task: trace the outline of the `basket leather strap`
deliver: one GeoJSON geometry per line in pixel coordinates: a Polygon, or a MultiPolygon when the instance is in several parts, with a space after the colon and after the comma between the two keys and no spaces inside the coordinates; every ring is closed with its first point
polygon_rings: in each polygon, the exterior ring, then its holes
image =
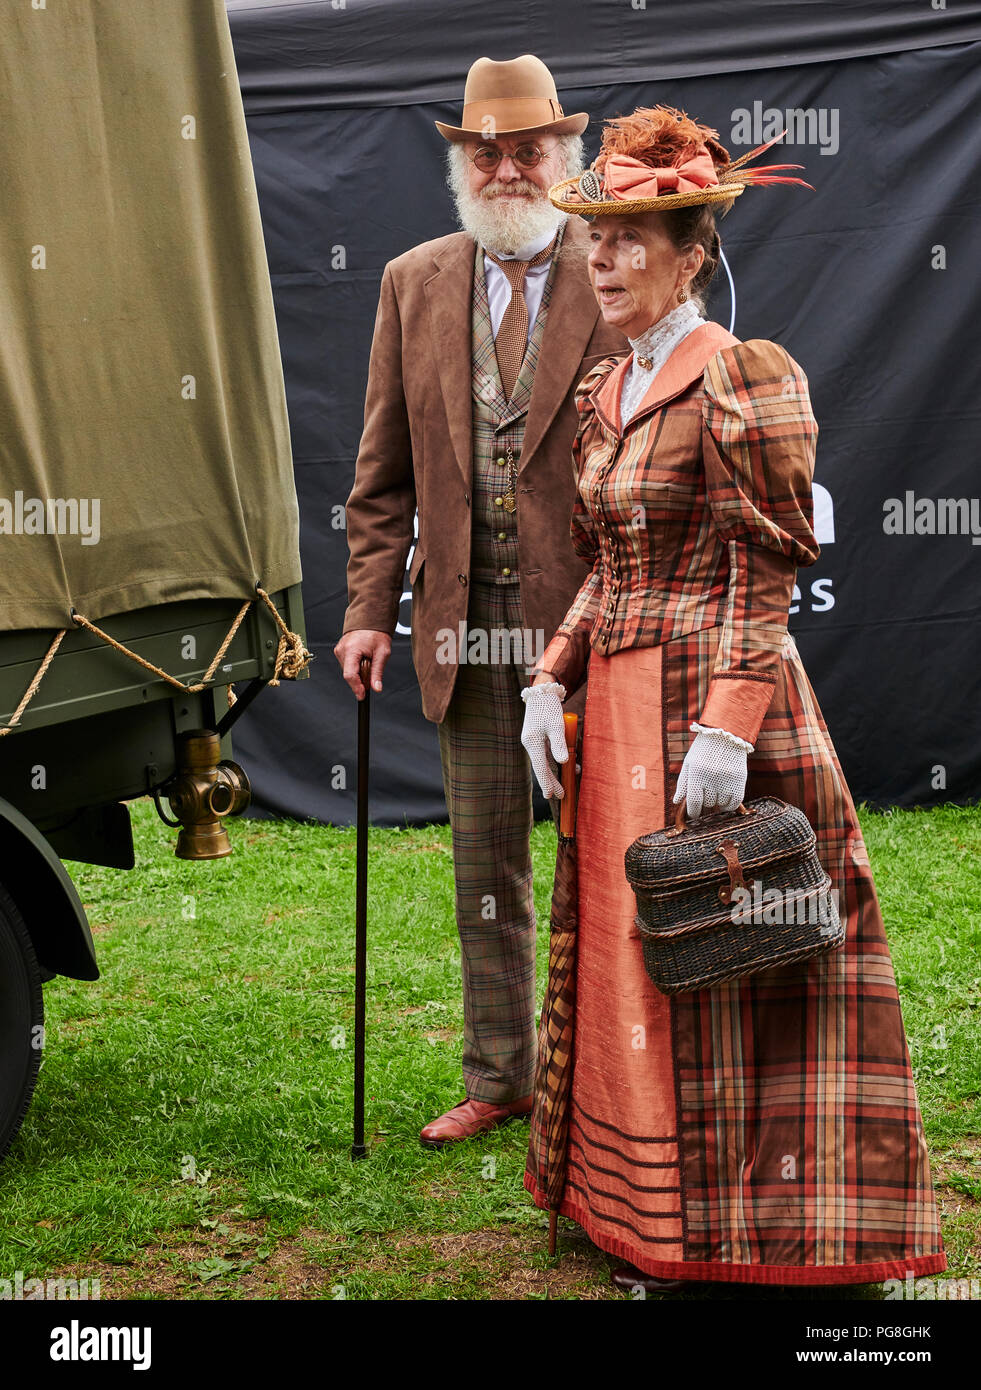
{"type": "Polygon", "coordinates": [[[725,840],[718,846],[716,852],[724,856],[729,874],[729,883],[728,887],[724,885],[720,888],[719,893],[720,900],[725,904],[731,903],[733,895],[737,887],[746,888],[743,870],[738,857],[738,842],[730,840],[725,840]]]}

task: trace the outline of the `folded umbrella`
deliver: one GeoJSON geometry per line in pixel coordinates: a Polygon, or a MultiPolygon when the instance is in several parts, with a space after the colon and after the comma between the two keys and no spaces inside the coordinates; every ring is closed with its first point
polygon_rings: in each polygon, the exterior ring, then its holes
{"type": "Polygon", "coordinates": [[[549,1208],[549,1254],[555,1254],[558,1213],[566,1181],[566,1157],[573,1062],[574,1020],[576,988],[577,872],[575,830],[578,715],[563,715],[569,758],[559,771],[565,795],[560,803],[559,838],[550,919],[550,945],[548,979],[539,1028],[539,1053],[526,1171],[534,1177],[538,1191],[546,1195],[549,1208]]]}

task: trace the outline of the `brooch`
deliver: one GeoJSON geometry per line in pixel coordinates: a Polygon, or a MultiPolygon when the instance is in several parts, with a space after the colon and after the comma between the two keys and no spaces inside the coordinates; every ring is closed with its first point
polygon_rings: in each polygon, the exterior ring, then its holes
{"type": "Polygon", "coordinates": [[[581,176],[578,182],[578,191],[586,202],[600,202],[603,198],[602,185],[599,178],[593,169],[587,169],[581,176]]]}

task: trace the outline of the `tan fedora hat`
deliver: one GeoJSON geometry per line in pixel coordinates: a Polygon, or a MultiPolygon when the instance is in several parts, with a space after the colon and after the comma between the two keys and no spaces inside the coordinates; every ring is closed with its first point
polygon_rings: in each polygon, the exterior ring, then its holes
{"type": "Polygon", "coordinates": [[[498,62],[482,56],[471,66],[466,82],[461,126],[455,127],[438,121],[434,123],[445,140],[456,142],[544,132],[560,135],[583,133],[589,121],[587,112],[566,116],[559,102],[554,80],[546,65],[534,55],[523,55],[512,60],[498,62]]]}

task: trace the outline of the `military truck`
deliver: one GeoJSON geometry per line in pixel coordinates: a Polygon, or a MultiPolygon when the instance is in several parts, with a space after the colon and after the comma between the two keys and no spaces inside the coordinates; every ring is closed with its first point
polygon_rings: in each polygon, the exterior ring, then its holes
{"type": "Polygon", "coordinates": [[[99,969],[86,915],[62,858],[131,869],[135,862],[128,801],[152,795],[184,858],[216,858],[231,850],[221,819],[249,802],[248,775],[231,760],[231,727],[268,685],[306,675],[296,505],[282,369],[248,140],[226,14],[221,0],[74,0],[70,6],[0,0],[5,60],[0,105],[0,624],[0,1158],[7,1151],[31,1102],[43,1046],[43,983],[59,975],[94,981],[99,969]]]}

